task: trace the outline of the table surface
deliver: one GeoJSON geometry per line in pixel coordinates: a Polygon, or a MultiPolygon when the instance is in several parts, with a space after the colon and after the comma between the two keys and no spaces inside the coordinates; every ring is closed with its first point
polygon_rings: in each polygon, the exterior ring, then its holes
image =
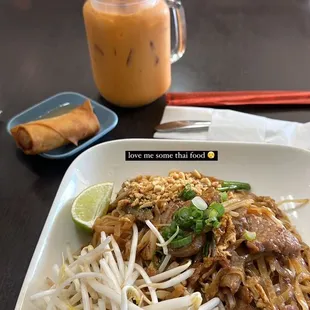
{"type": "MultiPolygon", "coordinates": [[[[0,107],[4,112],[0,117],[0,205],[1,211],[0,222],[1,236],[0,275],[0,301],[2,309],[13,309],[31,258],[54,197],[63,176],[71,160],[59,161],[52,161],[37,157],[26,157],[17,150],[14,143],[5,130],[7,120],[24,109],[56,93],[63,91],[76,91],[102,102],[94,85],[92,78],[81,10],[84,0],[5,0],[0,2],[0,36],[1,40],[0,57],[0,107]]],[[[310,7],[308,1],[298,0],[263,0],[259,1],[239,0],[182,0],[186,11],[188,34],[188,45],[186,53],[180,61],[173,65],[173,81],[170,91],[232,90],[257,89],[310,89],[310,7]]],[[[114,139],[138,137],[143,138],[152,137],[154,126],[160,122],[165,103],[162,98],[149,106],[135,110],[114,109],[119,117],[119,126],[101,141],[114,139]]],[[[310,108],[297,107],[273,108],[240,108],[239,110],[275,118],[305,122],[310,119],[310,108]]]]}

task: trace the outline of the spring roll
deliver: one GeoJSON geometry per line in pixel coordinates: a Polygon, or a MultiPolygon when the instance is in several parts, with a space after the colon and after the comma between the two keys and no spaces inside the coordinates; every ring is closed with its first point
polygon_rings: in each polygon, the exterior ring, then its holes
{"type": "Polygon", "coordinates": [[[88,99],[81,105],[67,113],[56,117],[46,119],[42,119],[19,125],[11,129],[11,133],[16,142],[17,146],[27,155],[34,155],[49,151],[70,143],[77,145],[80,140],[93,136],[99,131],[100,125],[97,117],[93,111],[92,105],[88,99]]]}

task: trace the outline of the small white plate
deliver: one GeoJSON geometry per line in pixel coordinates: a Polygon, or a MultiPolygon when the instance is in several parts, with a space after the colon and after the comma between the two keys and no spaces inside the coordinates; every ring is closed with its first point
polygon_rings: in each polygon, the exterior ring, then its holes
{"type": "MultiPolygon", "coordinates": [[[[167,175],[168,171],[174,169],[185,171],[199,170],[204,174],[214,176],[222,179],[249,182],[252,186],[253,192],[260,195],[268,195],[277,200],[282,196],[290,195],[296,198],[310,198],[310,151],[290,147],[262,144],[240,143],[179,141],[136,139],[130,140],[119,140],[100,144],[89,149],[76,158],[67,171],[62,181],[42,232],[23,284],[15,309],[29,310],[35,309],[29,301],[29,296],[42,289],[45,278],[51,274],[52,266],[56,263],[61,264],[61,253],[65,251],[66,241],[70,242],[74,250],[78,249],[84,244],[90,241],[90,237],[77,231],[75,226],[71,219],[70,210],[72,200],[85,188],[93,184],[107,181],[115,183],[115,193],[119,190],[122,183],[125,179],[141,174],[167,175]],[[125,161],[125,153],[127,151],[154,151],[217,150],[219,161],[125,161]]],[[[310,244],[310,208],[304,207],[289,214],[291,218],[306,243],[310,244]]]]}

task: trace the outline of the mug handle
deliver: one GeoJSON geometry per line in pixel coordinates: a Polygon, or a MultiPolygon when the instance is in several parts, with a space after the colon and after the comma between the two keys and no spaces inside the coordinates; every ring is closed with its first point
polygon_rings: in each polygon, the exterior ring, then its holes
{"type": "Polygon", "coordinates": [[[182,57],[185,52],[186,48],[187,35],[186,30],[186,22],[184,9],[180,0],[166,0],[167,3],[169,7],[172,11],[174,21],[175,29],[175,40],[176,40],[174,48],[172,49],[171,56],[171,63],[175,63],[177,61],[182,57]]]}

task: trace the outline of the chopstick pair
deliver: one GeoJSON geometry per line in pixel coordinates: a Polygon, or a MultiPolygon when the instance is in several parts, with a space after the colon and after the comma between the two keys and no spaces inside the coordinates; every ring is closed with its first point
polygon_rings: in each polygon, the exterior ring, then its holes
{"type": "Polygon", "coordinates": [[[206,106],[210,107],[217,106],[226,106],[249,105],[288,105],[299,104],[306,105],[310,104],[310,91],[225,91],[221,92],[190,92],[168,93],[166,96],[167,105],[176,106],[206,106]]]}

